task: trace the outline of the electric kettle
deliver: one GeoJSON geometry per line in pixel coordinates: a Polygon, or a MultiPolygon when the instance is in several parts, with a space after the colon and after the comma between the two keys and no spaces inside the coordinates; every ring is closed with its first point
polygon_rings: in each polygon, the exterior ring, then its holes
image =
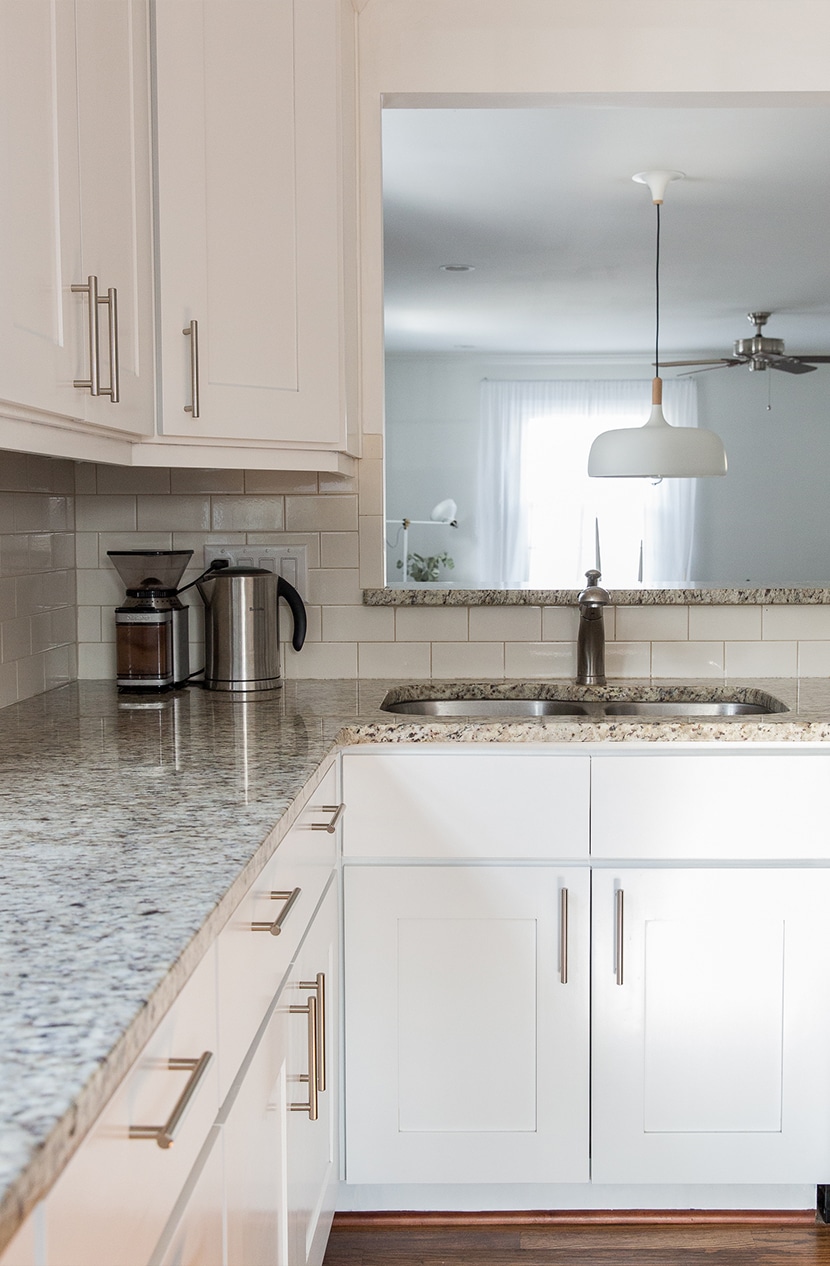
{"type": "Polygon", "coordinates": [[[281,687],[278,601],[281,596],[287,601],[293,616],[292,645],[297,652],[303,647],[306,631],[306,613],[304,604],[297,590],[283,578],[265,569],[249,567],[228,567],[209,573],[196,582],[205,606],[205,688],[238,693],[271,690],[281,687]]]}

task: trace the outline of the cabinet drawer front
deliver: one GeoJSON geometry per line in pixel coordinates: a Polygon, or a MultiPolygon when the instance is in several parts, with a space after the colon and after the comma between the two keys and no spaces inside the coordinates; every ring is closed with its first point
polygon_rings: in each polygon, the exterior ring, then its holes
{"type": "Polygon", "coordinates": [[[217,941],[220,1011],[223,1019],[219,1056],[220,1096],[223,1100],[235,1077],[269,1005],[295,957],[301,939],[318,904],[335,863],[339,828],[329,831],[339,802],[337,768],[332,765],[306,806],[226,924],[217,941]]]}
{"type": "Polygon", "coordinates": [[[827,856],[830,833],[820,791],[830,773],[830,753],[699,753],[667,754],[652,752],[645,755],[594,757],[591,784],[592,855],[599,858],[778,859],[820,859],[827,856]]]}
{"type": "Polygon", "coordinates": [[[195,971],[46,1200],[46,1227],[50,1266],[114,1266],[145,1266],[214,1120],[218,1109],[215,958],[212,949],[195,971]],[[196,1059],[208,1050],[215,1056],[197,1085],[173,1146],[162,1148],[151,1138],[129,1138],[130,1128],[165,1124],[186,1089],[190,1073],[185,1069],[170,1070],[168,1061],[196,1059]]]}
{"type": "Polygon", "coordinates": [[[344,797],[348,807],[344,825],[344,857],[481,858],[508,857],[547,858],[553,855],[577,858],[589,855],[589,756],[519,751],[427,751],[420,749],[345,753],[343,760],[344,797]]]}

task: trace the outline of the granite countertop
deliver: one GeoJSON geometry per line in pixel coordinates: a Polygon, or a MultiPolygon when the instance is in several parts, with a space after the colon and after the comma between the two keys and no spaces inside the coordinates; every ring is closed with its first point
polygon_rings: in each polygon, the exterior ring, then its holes
{"type": "MultiPolygon", "coordinates": [[[[369,742],[830,741],[830,682],[779,680],[736,684],[762,687],[791,709],[765,717],[662,721],[549,718],[483,720],[393,717],[378,710],[389,683],[345,681],[287,682],[278,696],[243,704],[194,688],[159,697],[119,695],[107,681],[69,685],[0,711],[0,854],[4,860],[0,944],[0,1248],[54,1179],[317,782],[324,758],[339,744],[369,742]]],[[[450,684],[422,683],[412,686],[415,695],[447,693],[450,684]]],[[[493,688],[508,693],[520,684],[499,683],[493,688]]]]}

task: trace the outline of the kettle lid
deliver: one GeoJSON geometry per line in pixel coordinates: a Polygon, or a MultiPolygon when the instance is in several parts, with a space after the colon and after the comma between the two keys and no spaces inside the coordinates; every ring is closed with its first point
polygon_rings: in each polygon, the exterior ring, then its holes
{"type": "Polygon", "coordinates": [[[224,576],[251,577],[271,575],[276,577],[276,574],[269,569],[250,566],[237,566],[218,569],[209,573],[209,579],[219,579],[224,576]]]}

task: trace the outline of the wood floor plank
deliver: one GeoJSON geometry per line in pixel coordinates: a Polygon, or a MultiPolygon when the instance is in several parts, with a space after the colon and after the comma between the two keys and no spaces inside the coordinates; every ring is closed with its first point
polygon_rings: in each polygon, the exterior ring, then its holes
{"type": "Polygon", "coordinates": [[[830,1227],[742,1227],[693,1225],[684,1227],[649,1227],[611,1226],[536,1230],[451,1228],[334,1229],[323,1266],[830,1266],[830,1227]]]}

